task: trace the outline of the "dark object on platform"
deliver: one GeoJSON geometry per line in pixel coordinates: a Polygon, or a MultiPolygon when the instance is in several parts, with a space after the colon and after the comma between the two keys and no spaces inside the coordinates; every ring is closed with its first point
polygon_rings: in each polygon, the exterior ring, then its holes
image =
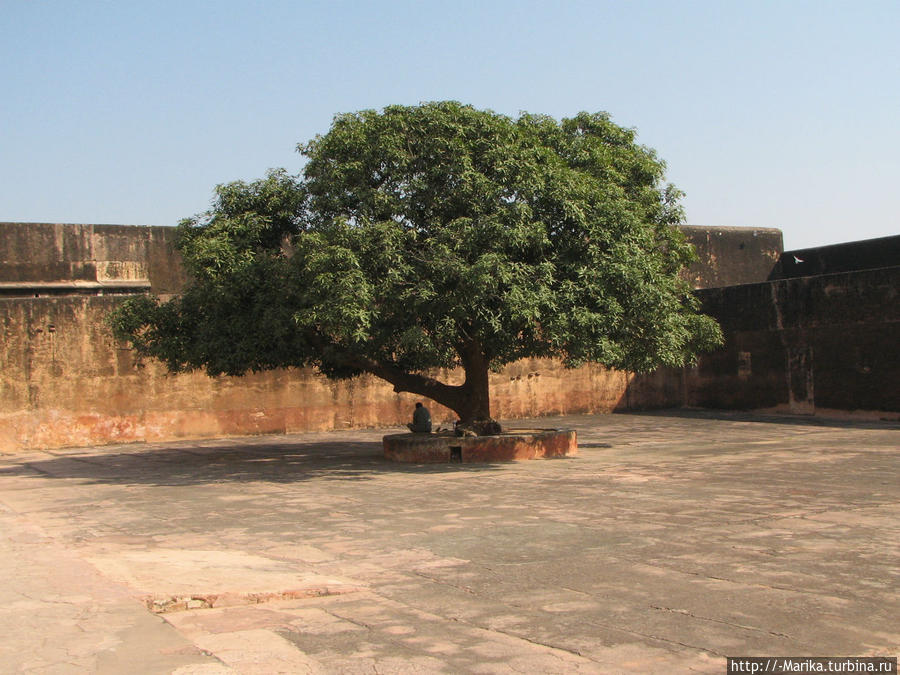
{"type": "Polygon", "coordinates": [[[500,434],[504,431],[500,424],[493,420],[486,420],[467,423],[457,423],[455,426],[455,435],[459,437],[492,436],[500,434]]]}
{"type": "Polygon", "coordinates": [[[412,423],[406,425],[413,433],[431,433],[432,429],[432,421],[430,411],[420,402],[416,402],[412,423]]]}

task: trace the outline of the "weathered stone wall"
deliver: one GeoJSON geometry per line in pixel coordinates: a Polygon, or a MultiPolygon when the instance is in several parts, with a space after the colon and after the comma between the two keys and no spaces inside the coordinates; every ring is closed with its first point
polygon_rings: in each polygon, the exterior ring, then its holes
{"type": "Polygon", "coordinates": [[[823,275],[782,279],[770,282],[699,291],[705,311],[718,319],[726,335],[725,349],[701,358],[699,366],[685,372],[685,402],[689,405],[712,408],[777,409],[802,414],[828,413],[835,411],[867,412],[877,416],[900,412],[900,297],[900,266],[823,275]]]}
{"type": "Polygon", "coordinates": [[[900,235],[823,246],[789,251],[782,254],[778,264],[773,271],[772,279],[790,278],[876,269],[900,265],[900,235]]]}
{"type": "MultiPolygon", "coordinates": [[[[159,364],[148,362],[138,369],[129,350],[113,340],[104,319],[126,292],[176,293],[182,286],[185,276],[172,245],[173,228],[88,225],[0,223],[0,324],[4,343],[0,356],[0,451],[122,442],[399,425],[408,421],[416,396],[394,393],[389,384],[370,376],[332,383],[311,370],[280,370],[237,378],[209,377],[201,373],[169,376],[159,364]]],[[[593,366],[568,371],[551,360],[524,360],[491,377],[494,414],[503,419],[571,412],[608,412],[630,406],[626,394],[632,376],[593,366]]],[[[435,420],[451,422],[452,412],[433,405],[435,420]]],[[[440,377],[453,381],[459,373],[440,373],[440,377]]],[[[650,402],[653,385],[642,387],[650,402]]]]}
{"type": "Polygon", "coordinates": [[[42,223],[0,223],[0,295],[33,296],[81,289],[101,293],[105,286],[115,287],[122,282],[141,282],[158,294],[176,293],[184,283],[184,275],[179,255],[172,247],[174,228],[106,225],[50,224],[42,223]]]}
{"type": "MultiPolygon", "coordinates": [[[[198,373],[169,376],[159,364],[150,361],[139,369],[133,362],[131,351],[114,342],[103,319],[121,299],[113,296],[76,296],[68,297],[0,299],[0,318],[4,347],[0,355],[0,451],[136,441],[160,441],[173,439],[401,425],[409,420],[416,396],[394,393],[390,385],[372,376],[334,383],[309,370],[279,370],[240,377],[211,377],[198,373]]],[[[567,370],[551,360],[525,360],[512,365],[491,379],[495,415],[504,419],[557,413],[608,412],[619,407],[630,376],[596,367],[567,370]]],[[[435,421],[448,422],[454,418],[450,411],[432,405],[435,421]]],[[[439,373],[452,382],[459,374],[439,373]]]]}
{"type": "Polygon", "coordinates": [[[687,277],[695,289],[710,288],[760,282],[768,279],[782,256],[783,246],[782,232],[777,229],[767,228],[682,226],[681,230],[697,252],[697,261],[687,269],[687,277]]]}
{"type": "MultiPolygon", "coordinates": [[[[154,362],[137,369],[128,350],[114,342],[103,319],[121,298],[109,294],[147,290],[159,294],[177,293],[184,281],[183,271],[172,245],[173,228],[119,226],[0,223],[0,323],[3,333],[3,349],[0,353],[0,451],[121,442],[398,425],[408,421],[416,396],[394,393],[390,385],[370,376],[332,383],[311,370],[280,370],[237,378],[208,377],[200,373],[172,376],[154,362]]],[[[550,360],[524,360],[491,377],[493,412],[500,420],[543,415],[665,407],[680,404],[684,395],[683,375],[664,371],[639,377],[590,365],[570,371],[550,360]]],[[[690,272],[696,286],[766,280],[780,252],[780,231],[730,228],[685,228],[688,238],[698,246],[701,260],[690,272]]],[[[435,406],[433,412],[436,421],[451,421],[453,413],[435,406]]],[[[440,374],[452,382],[458,373],[440,374]]]]}
{"type": "MultiPolygon", "coordinates": [[[[0,223],[0,295],[33,297],[48,294],[46,284],[83,283],[78,287],[57,286],[58,292],[69,292],[74,288],[103,291],[102,286],[84,285],[90,282],[113,285],[117,282],[145,282],[153,293],[165,295],[178,292],[185,280],[180,258],[173,247],[175,229],[170,227],[28,223],[0,223]]],[[[782,234],[778,229],[685,226],[680,229],[697,250],[698,259],[686,273],[696,289],[757,282],[769,279],[782,254],[782,234]]]]}

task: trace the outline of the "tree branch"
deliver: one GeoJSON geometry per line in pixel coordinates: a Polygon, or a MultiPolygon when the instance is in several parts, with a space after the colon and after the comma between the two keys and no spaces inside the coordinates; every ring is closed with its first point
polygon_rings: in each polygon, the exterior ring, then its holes
{"type": "Polygon", "coordinates": [[[429,376],[407,372],[393,365],[370,358],[350,350],[346,350],[332,343],[328,343],[319,336],[315,336],[310,340],[316,344],[320,354],[330,353],[332,358],[341,365],[369,373],[386,381],[392,385],[396,393],[405,392],[421,395],[459,412],[461,403],[466,397],[466,385],[449,385],[429,376]]]}
{"type": "Polygon", "coordinates": [[[459,396],[464,387],[455,385],[449,385],[428,376],[406,372],[394,366],[349,353],[347,364],[377,376],[393,385],[395,392],[408,392],[422,395],[444,404],[444,400],[454,399],[459,396]]]}

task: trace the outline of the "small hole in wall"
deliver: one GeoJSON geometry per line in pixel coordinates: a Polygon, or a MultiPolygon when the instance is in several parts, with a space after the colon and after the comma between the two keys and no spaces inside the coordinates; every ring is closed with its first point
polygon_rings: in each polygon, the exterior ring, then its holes
{"type": "Polygon", "coordinates": [[[54,324],[49,324],[47,327],[48,332],[53,333],[54,333],[56,329],[54,324]]]}

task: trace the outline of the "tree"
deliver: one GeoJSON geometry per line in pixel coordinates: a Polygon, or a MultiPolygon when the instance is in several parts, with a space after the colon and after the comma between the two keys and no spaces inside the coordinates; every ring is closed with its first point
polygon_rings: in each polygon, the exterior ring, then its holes
{"type": "Polygon", "coordinates": [[[110,318],[116,337],[130,341],[138,356],[160,358],[172,372],[201,368],[213,375],[312,365],[332,379],[371,373],[391,383],[396,391],[423,395],[455,411],[464,423],[491,419],[488,373],[523,357],[554,357],[571,368],[589,362],[636,372],[681,364],[722,341],[717,323],[697,311],[697,302],[679,273],[694,253],[675,226],[683,219],[678,190],[662,184],[665,166],[652,150],[635,144],[635,132],[615,125],[606,114],[582,114],[560,121],[526,113],[516,119],[453,102],[437,102],[412,107],[396,106],[336,116],[329,132],[297,148],[309,159],[300,177],[277,169],[258,182],[218,185],[211,211],[180,223],[176,242],[192,279],[181,295],[166,302],[144,296],[127,301],[110,318]],[[437,369],[457,367],[466,373],[463,385],[446,384],[429,374],[437,369]]]}

